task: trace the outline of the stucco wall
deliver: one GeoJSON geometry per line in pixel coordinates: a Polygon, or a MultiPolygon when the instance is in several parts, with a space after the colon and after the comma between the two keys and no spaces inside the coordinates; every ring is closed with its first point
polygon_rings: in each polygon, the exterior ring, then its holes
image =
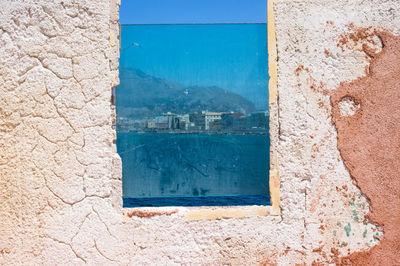
{"type": "Polygon", "coordinates": [[[111,89],[118,84],[118,1],[30,0],[16,1],[2,0],[0,7],[0,264],[12,265],[27,264],[103,265],[206,264],[268,264],[293,265],[297,263],[338,263],[340,257],[369,248],[378,243],[383,231],[365,218],[371,204],[352,180],[338,148],[337,133],[331,114],[330,96],[343,81],[351,81],[365,75],[372,58],[362,48],[364,43],[381,51],[382,45],[374,34],[356,40],[349,35],[359,28],[376,27],[398,34],[400,26],[400,5],[397,0],[370,0],[346,1],[342,0],[296,1],[277,0],[269,3],[269,28],[271,63],[276,55],[277,76],[271,65],[272,89],[271,114],[273,174],[280,174],[280,215],[271,216],[264,209],[230,208],[214,210],[207,208],[175,208],[123,210],[121,199],[121,167],[114,143],[115,133],[112,127],[114,112],[111,102],[111,89]],[[273,42],[276,33],[276,50],[273,42]]]}

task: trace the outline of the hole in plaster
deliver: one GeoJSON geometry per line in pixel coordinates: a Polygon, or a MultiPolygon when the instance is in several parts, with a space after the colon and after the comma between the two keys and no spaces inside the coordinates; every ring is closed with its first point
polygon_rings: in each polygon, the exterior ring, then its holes
{"type": "Polygon", "coordinates": [[[383,47],[383,43],[381,39],[378,35],[374,35],[370,37],[369,47],[375,51],[375,53],[378,53],[382,51],[383,47]]]}
{"type": "Polygon", "coordinates": [[[349,96],[344,96],[339,102],[339,107],[341,116],[345,116],[345,117],[349,116],[353,116],[357,111],[360,107],[360,105],[353,97],[349,96]]]}
{"type": "Polygon", "coordinates": [[[363,51],[370,57],[374,57],[383,50],[383,45],[384,45],[381,38],[377,35],[372,35],[367,38],[363,44],[363,51]]]}

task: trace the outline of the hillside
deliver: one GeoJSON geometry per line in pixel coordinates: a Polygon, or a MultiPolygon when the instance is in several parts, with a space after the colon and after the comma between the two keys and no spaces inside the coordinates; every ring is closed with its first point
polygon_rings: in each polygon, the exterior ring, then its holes
{"type": "Polygon", "coordinates": [[[116,90],[116,97],[117,111],[119,116],[128,117],[134,117],[138,119],[154,117],[166,112],[171,112],[181,114],[205,110],[221,112],[226,111],[232,111],[244,113],[250,113],[256,111],[254,104],[240,95],[230,92],[218,87],[202,87],[198,86],[190,87],[186,87],[181,84],[164,79],[157,78],[146,74],[140,70],[136,70],[120,69],[120,76],[121,83],[116,90]]]}

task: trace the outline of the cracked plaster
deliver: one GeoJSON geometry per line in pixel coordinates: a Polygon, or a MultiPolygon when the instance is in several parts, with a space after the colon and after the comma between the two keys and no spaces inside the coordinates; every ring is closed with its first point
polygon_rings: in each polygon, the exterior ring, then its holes
{"type": "MultiPolygon", "coordinates": [[[[276,33],[276,53],[270,53],[270,60],[277,59],[277,88],[269,95],[277,95],[270,108],[272,123],[273,170],[280,173],[280,215],[225,219],[219,215],[217,220],[193,220],[183,218],[194,210],[187,208],[159,208],[160,215],[144,215],[140,212],[122,209],[121,190],[121,163],[114,144],[116,135],[111,126],[116,117],[111,101],[111,89],[118,84],[119,29],[118,20],[119,1],[31,0],[14,1],[6,0],[0,3],[0,199],[0,264],[15,265],[61,264],[70,265],[100,265],[209,264],[271,264],[288,265],[317,262],[334,265],[338,258],[371,247],[379,241],[375,236],[382,233],[364,217],[369,212],[369,203],[352,181],[337,147],[337,133],[331,118],[329,95],[342,81],[350,81],[364,75],[371,58],[355,47],[340,45],[340,36],[351,31],[351,24],[361,27],[381,27],[398,34],[400,4],[394,0],[335,1],[331,0],[305,1],[269,1],[269,14],[274,11],[276,28],[269,27],[269,32],[276,33]]],[[[276,69],[270,67],[273,76],[276,69]]]]}

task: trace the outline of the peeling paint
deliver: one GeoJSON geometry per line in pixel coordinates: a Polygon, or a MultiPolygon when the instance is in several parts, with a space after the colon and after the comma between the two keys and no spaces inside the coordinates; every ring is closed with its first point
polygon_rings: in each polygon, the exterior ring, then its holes
{"type": "MultiPolygon", "coordinates": [[[[400,168],[400,150],[398,145],[400,138],[400,112],[398,106],[400,99],[400,38],[386,31],[369,28],[358,29],[353,25],[348,26],[353,32],[343,35],[340,40],[340,47],[351,49],[362,49],[372,60],[367,75],[351,82],[342,83],[338,89],[332,93],[331,99],[333,110],[333,119],[338,131],[338,146],[345,163],[357,185],[369,200],[371,208],[368,218],[384,228],[383,239],[377,231],[373,236],[376,241],[381,240],[378,245],[367,251],[354,253],[342,260],[357,265],[400,265],[400,257],[397,253],[400,249],[400,180],[397,175],[400,168]],[[339,102],[344,97],[353,97],[359,104],[359,109],[353,116],[342,116],[339,109],[339,102]],[[369,45],[382,45],[373,49],[369,45]],[[359,46],[359,42],[364,44],[359,46]]],[[[357,212],[353,209],[353,220],[358,220],[357,212]]],[[[348,237],[351,229],[350,224],[345,229],[348,237]]],[[[367,231],[363,231],[363,238],[367,236],[367,231]]],[[[350,206],[355,206],[353,201],[350,206]]]]}
{"type": "Polygon", "coordinates": [[[132,210],[126,211],[126,215],[130,218],[134,216],[142,218],[145,217],[150,217],[164,215],[169,216],[173,214],[178,213],[178,211],[177,209],[169,211],[152,211],[146,210],[134,209],[132,210]]]}

